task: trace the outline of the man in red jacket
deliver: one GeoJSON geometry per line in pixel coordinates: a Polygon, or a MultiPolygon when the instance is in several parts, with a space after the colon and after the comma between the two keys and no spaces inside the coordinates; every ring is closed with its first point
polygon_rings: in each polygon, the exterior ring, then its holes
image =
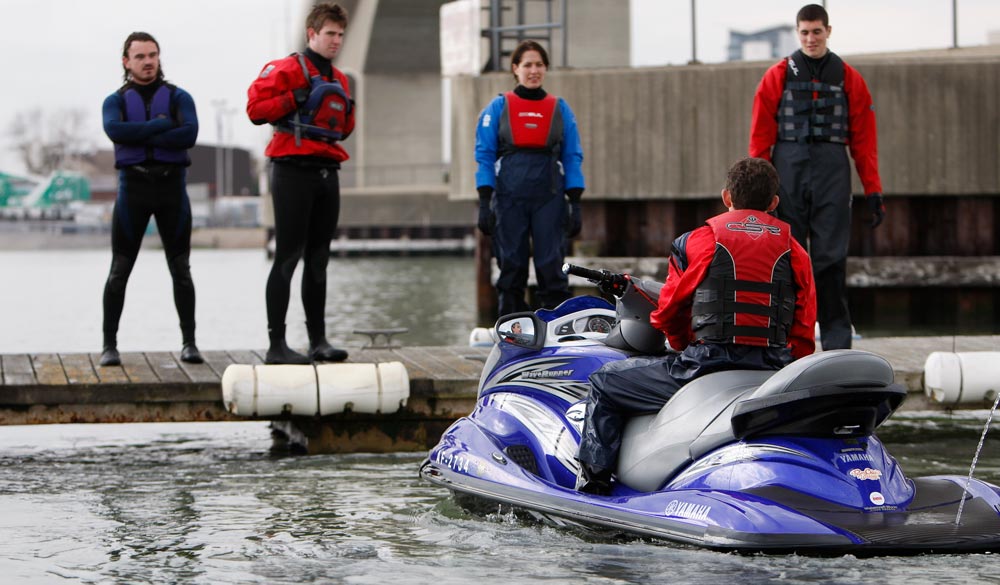
{"type": "Polygon", "coordinates": [[[775,370],[814,352],[815,290],[809,256],[793,237],[789,225],[767,214],[778,206],[778,175],[771,164],[761,159],[748,158],[738,161],[729,171],[722,199],[729,211],[708,220],[706,224],[674,240],[667,280],[660,293],[657,309],[650,315],[651,324],[665,333],[672,348],[681,352],[663,357],[635,358],[608,363],[592,375],[578,458],[582,467],[577,489],[591,493],[607,494],[618,457],[622,427],[628,415],[657,412],[683,384],[711,372],[736,369],[775,370]]]}
{"type": "Polygon", "coordinates": [[[326,275],[331,243],[337,224],[340,206],[339,167],[349,157],[341,143],[354,129],[354,104],[348,93],[348,79],[331,64],[341,48],[347,23],[347,13],[338,4],[320,3],[313,7],[306,20],[307,46],[306,51],[267,63],[248,91],[247,114],[254,124],[273,124],[275,132],[264,154],[271,159],[270,184],[274,210],[275,246],[273,265],[267,282],[266,295],[269,341],[266,364],[307,364],[313,361],[341,361],[347,358],[347,352],[333,347],[327,341],[325,329],[326,275]],[[309,356],[290,350],[285,341],[285,319],[289,302],[291,278],[298,263],[304,257],[302,296],[309,342],[309,356]]]}
{"type": "Polygon", "coordinates": [[[849,149],[862,182],[874,229],[883,221],[885,212],[878,169],[876,125],[872,98],[864,80],[858,72],[826,48],[831,31],[826,10],[822,6],[811,4],[802,8],[797,15],[797,29],[801,49],[767,70],[756,91],[752,113],[749,155],[772,161],[780,177],[781,185],[778,217],[789,223],[795,238],[809,249],[816,281],[818,314],[823,350],[851,348],[852,335],[846,288],[846,261],[850,236],[851,186],[850,169],[847,153],[849,149]]]}

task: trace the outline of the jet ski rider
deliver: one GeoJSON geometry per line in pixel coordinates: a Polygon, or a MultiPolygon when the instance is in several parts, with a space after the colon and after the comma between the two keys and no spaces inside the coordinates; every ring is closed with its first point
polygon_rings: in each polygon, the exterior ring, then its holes
{"type": "Polygon", "coordinates": [[[629,416],[659,411],[681,386],[697,377],[714,372],[733,369],[776,370],[815,351],[816,296],[810,257],[792,235],[790,225],[769,215],[778,205],[779,178],[772,164],[760,158],[743,158],[730,168],[721,200],[730,211],[706,220],[706,224],[674,240],[666,282],[661,291],[658,308],[650,315],[651,324],[665,333],[671,347],[681,352],[661,357],[639,357],[608,363],[589,377],[591,384],[578,457],[582,465],[577,490],[604,495],[610,493],[612,472],[616,469],[623,425],[629,416]]]}

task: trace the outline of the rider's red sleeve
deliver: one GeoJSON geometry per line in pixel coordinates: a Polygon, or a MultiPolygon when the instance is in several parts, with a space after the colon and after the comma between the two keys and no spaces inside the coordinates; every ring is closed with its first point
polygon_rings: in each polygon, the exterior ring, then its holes
{"type": "Polygon", "coordinates": [[[713,258],[715,249],[715,239],[710,228],[703,225],[690,233],[683,250],[677,251],[671,257],[666,281],[661,290],[658,307],[649,317],[653,326],[665,333],[672,349],[681,351],[695,339],[691,327],[691,311],[695,291],[705,276],[713,258]]]}

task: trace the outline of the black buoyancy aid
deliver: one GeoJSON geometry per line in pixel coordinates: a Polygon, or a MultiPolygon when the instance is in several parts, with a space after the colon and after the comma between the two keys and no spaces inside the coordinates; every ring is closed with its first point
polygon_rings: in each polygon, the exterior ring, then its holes
{"type": "Polygon", "coordinates": [[[786,347],[794,316],[796,296],[791,261],[791,230],[787,224],[761,211],[751,210],[736,210],[716,216],[706,222],[712,231],[716,242],[714,255],[706,275],[696,290],[692,308],[692,330],[699,341],[763,346],[786,347]]]}
{"type": "Polygon", "coordinates": [[[539,100],[525,99],[512,91],[504,94],[505,102],[498,126],[498,154],[500,158],[497,191],[523,197],[536,197],[563,193],[563,184],[560,160],[563,131],[563,120],[557,97],[549,94],[539,100]]]}
{"type": "Polygon", "coordinates": [[[778,138],[783,141],[812,142],[822,141],[846,143],[849,136],[848,102],[844,89],[844,63],[835,53],[829,53],[816,76],[812,74],[802,50],[798,50],[787,58],[785,83],[777,114],[778,138]]]}
{"type": "MultiPolygon", "coordinates": [[[[176,114],[171,107],[175,86],[163,82],[147,104],[141,93],[133,87],[125,86],[120,91],[123,101],[123,120],[131,122],[144,122],[159,117],[167,117],[176,120],[176,114]]],[[[162,163],[186,165],[191,163],[186,149],[181,150],[139,145],[126,145],[114,143],[116,167],[120,168],[144,163],[148,161],[162,163]]]]}
{"type": "Polygon", "coordinates": [[[323,142],[332,143],[343,139],[343,131],[353,108],[353,101],[339,81],[333,75],[329,82],[320,75],[310,75],[305,57],[302,53],[295,53],[309,86],[310,92],[306,101],[294,112],[274,125],[277,130],[295,134],[296,146],[300,146],[302,137],[323,142]]]}

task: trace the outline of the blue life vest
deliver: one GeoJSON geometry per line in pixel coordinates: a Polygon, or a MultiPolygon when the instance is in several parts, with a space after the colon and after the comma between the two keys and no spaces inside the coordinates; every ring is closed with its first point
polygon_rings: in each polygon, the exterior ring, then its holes
{"type": "Polygon", "coordinates": [[[275,124],[276,130],[295,134],[296,146],[300,146],[302,137],[312,140],[330,143],[342,140],[343,136],[342,130],[345,126],[353,108],[353,101],[347,94],[343,86],[335,77],[330,81],[325,80],[319,73],[311,77],[303,53],[296,53],[297,57],[305,77],[309,84],[310,93],[306,101],[293,113],[275,124]]]}
{"type": "Polygon", "coordinates": [[[847,95],[844,91],[844,63],[836,54],[830,53],[815,80],[809,70],[806,59],[800,49],[788,57],[785,84],[777,114],[778,138],[783,141],[807,142],[829,142],[846,143],[849,135],[847,95]]]}
{"type": "MultiPolygon", "coordinates": [[[[160,117],[177,119],[171,109],[171,102],[175,87],[164,82],[156,91],[148,104],[137,90],[131,87],[120,92],[124,102],[123,112],[125,122],[144,122],[160,117]]],[[[184,165],[190,165],[190,160],[187,149],[174,149],[136,145],[126,145],[115,143],[114,149],[117,168],[151,162],[184,165]]]]}
{"type": "Polygon", "coordinates": [[[497,127],[498,137],[497,192],[507,196],[522,198],[544,197],[563,194],[564,189],[564,174],[560,160],[563,135],[563,121],[558,97],[547,95],[541,100],[525,99],[512,92],[507,92],[502,113],[497,127]]]}

